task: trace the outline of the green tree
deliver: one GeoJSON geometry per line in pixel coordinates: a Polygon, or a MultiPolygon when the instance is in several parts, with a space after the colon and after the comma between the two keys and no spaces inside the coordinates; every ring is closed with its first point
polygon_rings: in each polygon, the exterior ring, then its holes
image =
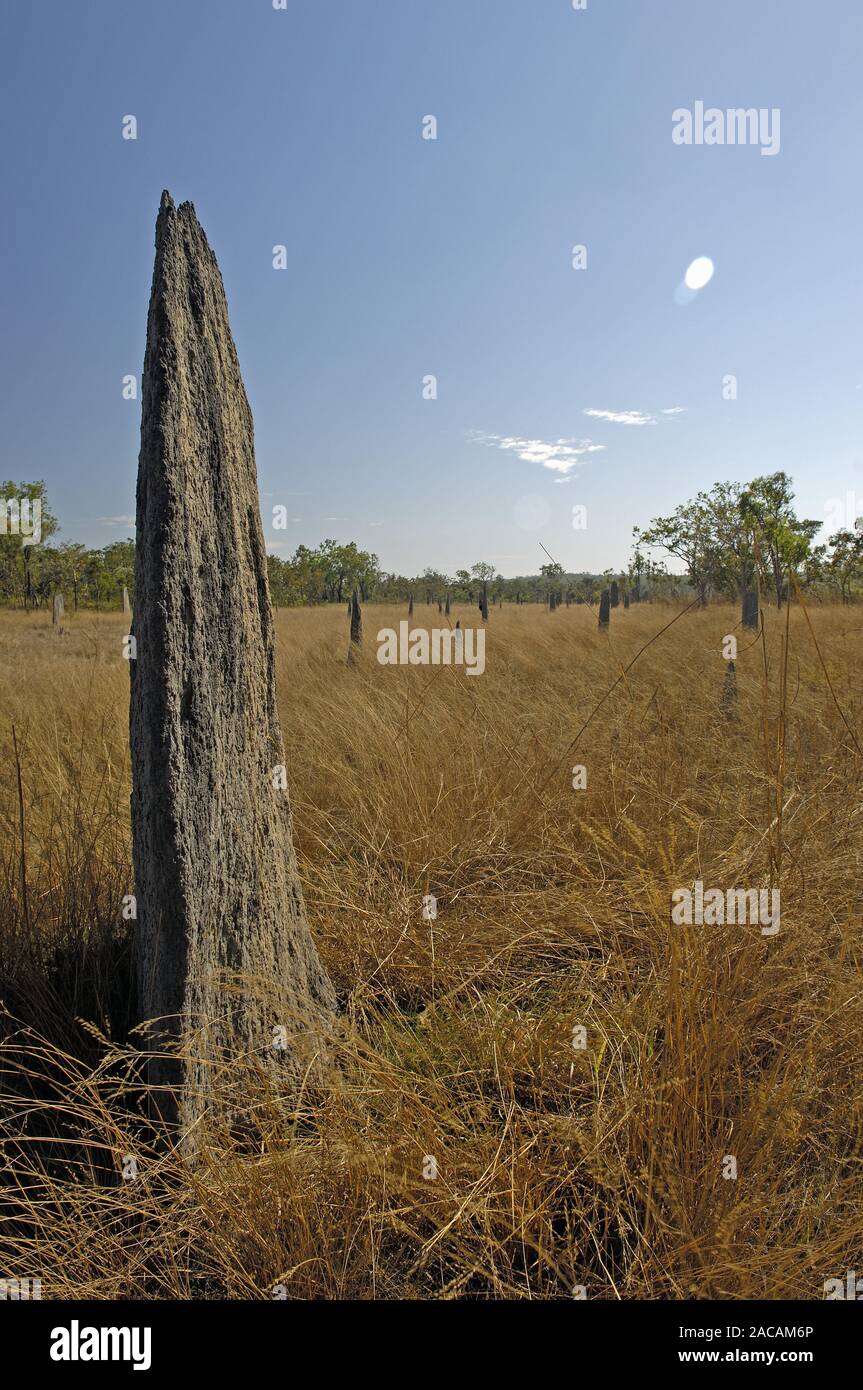
{"type": "Polygon", "coordinates": [[[41,480],[29,483],[8,481],[0,484],[0,581],[8,598],[20,593],[25,608],[36,598],[35,580],[46,541],[60,529],[49,505],[45,483],[41,480]]]}
{"type": "Polygon", "coordinates": [[[478,562],[471,567],[471,576],[480,583],[489,583],[494,579],[495,571],[494,567],[486,562],[478,562]]]}
{"type": "Polygon", "coordinates": [[[102,568],[105,578],[104,588],[107,602],[113,597],[121,599],[124,586],[133,596],[134,582],[134,553],[135,543],[131,538],[123,541],[112,542],[102,550],[102,568]]]}
{"type": "Polygon", "coordinates": [[[778,607],[782,607],[788,573],[796,572],[803,566],[810,551],[812,539],[821,528],[819,520],[799,520],[794,513],[792,481],[786,473],[779,471],[755,479],[740,496],[740,516],[753,535],[753,547],[771,573],[778,607]]]}
{"type": "Polygon", "coordinates": [[[684,564],[691,583],[696,588],[702,605],[706,603],[712,580],[716,573],[716,548],[709,505],[702,492],[696,499],[678,506],[670,516],[655,518],[646,529],[634,528],[636,551],[639,555],[642,546],[661,548],[684,564]]]}
{"type": "Polygon", "coordinates": [[[836,533],[828,539],[830,554],[824,567],[824,574],[829,583],[837,588],[843,605],[847,604],[852,597],[855,586],[863,581],[863,531],[845,529],[836,533]]]}

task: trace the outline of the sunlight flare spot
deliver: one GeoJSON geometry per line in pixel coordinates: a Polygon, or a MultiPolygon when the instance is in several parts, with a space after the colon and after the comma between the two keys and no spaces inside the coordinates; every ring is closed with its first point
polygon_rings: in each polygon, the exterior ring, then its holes
{"type": "Polygon", "coordinates": [[[701,256],[695,259],[689,266],[685,274],[684,283],[688,289],[697,291],[705,287],[713,277],[714,271],[713,261],[708,257],[701,256]]]}

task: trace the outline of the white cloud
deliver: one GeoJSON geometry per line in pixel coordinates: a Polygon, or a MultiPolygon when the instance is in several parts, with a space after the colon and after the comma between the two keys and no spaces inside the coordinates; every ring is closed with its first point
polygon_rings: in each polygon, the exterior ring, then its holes
{"type": "Polygon", "coordinates": [[[587,416],[608,422],[639,426],[656,423],[656,415],[636,410],[620,411],[614,411],[592,408],[587,408],[582,412],[587,416]]]}
{"type": "Polygon", "coordinates": [[[99,517],[95,519],[97,523],[107,526],[134,526],[136,518],[132,515],[121,515],[112,517],[99,517]]]}
{"type": "Polygon", "coordinates": [[[588,439],[564,438],[553,441],[494,435],[474,431],[468,436],[476,442],[514,453],[523,461],[540,464],[545,468],[565,475],[583,464],[586,456],[604,449],[604,445],[594,443],[588,439]]]}
{"type": "Polygon", "coordinates": [[[616,411],[592,408],[588,408],[583,411],[585,415],[606,422],[634,426],[639,426],[657,423],[659,416],[675,416],[684,412],[686,408],[679,406],[661,409],[658,414],[637,410],[616,411]]]}

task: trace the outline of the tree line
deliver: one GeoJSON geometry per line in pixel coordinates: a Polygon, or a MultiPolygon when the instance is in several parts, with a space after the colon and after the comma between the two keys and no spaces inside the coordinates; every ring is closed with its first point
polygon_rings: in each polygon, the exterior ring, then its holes
{"type": "Polygon", "coordinates": [[[133,590],[134,541],[130,539],[110,543],[101,548],[91,549],[77,542],[56,543],[53,539],[61,528],[50,507],[44,481],[15,483],[8,481],[0,484],[0,601],[12,606],[37,607],[49,605],[55,592],[63,592],[68,605],[107,608],[121,604],[123,587],[133,590]]]}
{"type": "MultiPolygon", "coordinates": [[[[643,528],[634,528],[634,548],[626,571],[568,572],[551,560],[536,574],[505,578],[484,560],[450,574],[428,567],[415,576],[385,571],[374,553],[327,538],[314,548],[300,544],[289,560],[267,555],[271,596],[275,606],[345,604],[355,588],[362,601],[442,604],[446,601],[472,603],[595,603],[612,582],[634,597],[678,599],[695,593],[705,603],[713,596],[735,601],[756,585],[781,607],[793,582],[817,598],[854,602],[863,592],[863,521],[838,530],[823,544],[813,545],[821,522],[796,517],[792,479],[782,471],[754,479],[749,485],[721,482],[643,528]]],[[[121,607],[124,587],[134,599],[134,541],[128,538],[93,550],[76,542],[56,543],[59,525],[50,507],[44,482],[0,484],[0,602],[25,607],[48,606],[55,591],[63,592],[68,607],[121,607]],[[38,532],[32,526],[32,510],[37,501],[41,510],[38,532]],[[27,534],[25,498],[30,507],[31,534],[27,534]]]]}

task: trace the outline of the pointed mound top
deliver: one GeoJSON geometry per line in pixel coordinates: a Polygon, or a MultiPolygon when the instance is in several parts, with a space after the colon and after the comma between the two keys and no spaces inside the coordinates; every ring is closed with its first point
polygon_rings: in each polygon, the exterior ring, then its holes
{"type": "Polygon", "coordinates": [[[156,222],[157,271],[160,256],[165,250],[166,244],[172,240],[176,240],[176,249],[181,249],[187,258],[204,254],[211,259],[214,268],[218,273],[218,267],[204,231],[197,217],[193,202],[185,201],[176,206],[168,190],[163,190],[156,222]]]}
{"type": "Polygon", "coordinates": [[[194,205],[189,201],[183,202],[177,207],[168,190],[163,190],[161,197],[159,210],[160,214],[165,212],[182,214],[187,210],[194,217],[195,213],[194,205]]]}
{"type": "Polygon", "coordinates": [[[186,221],[202,231],[197,218],[194,205],[191,201],[186,201],[176,205],[168,190],[163,190],[160,202],[157,220],[157,239],[160,228],[178,219],[186,221]]]}
{"type": "MultiPolygon", "coordinates": [[[[168,189],[162,192],[155,231],[155,258],[149,313],[142,400],[142,448],[139,466],[139,491],[145,515],[138,514],[138,525],[163,525],[165,508],[177,507],[192,526],[192,514],[200,510],[196,525],[205,517],[232,515],[232,524],[219,543],[233,553],[239,545],[232,528],[250,507],[256,518],[259,512],[251,416],[230,328],[224,287],[215,256],[190,201],[176,206],[168,189]]],[[[220,532],[217,524],[202,540],[220,532]]]]}
{"type": "MultiPolygon", "coordinates": [[[[171,340],[178,351],[182,346],[178,337],[191,330],[190,341],[207,350],[214,349],[218,358],[222,349],[216,346],[220,341],[231,362],[231,375],[239,380],[239,368],[229,327],[224,289],[216,258],[191,202],[187,201],[176,206],[168,190],[163,190],[155,230],[155,262],[151,294],[149,339],[153,330],[162,341],[171,340]]],[[[217,381],[223,366],[221,362],[213,381],[217,381]]],[[[238,393],[244,395],[240,380],[238,393]]]]}

